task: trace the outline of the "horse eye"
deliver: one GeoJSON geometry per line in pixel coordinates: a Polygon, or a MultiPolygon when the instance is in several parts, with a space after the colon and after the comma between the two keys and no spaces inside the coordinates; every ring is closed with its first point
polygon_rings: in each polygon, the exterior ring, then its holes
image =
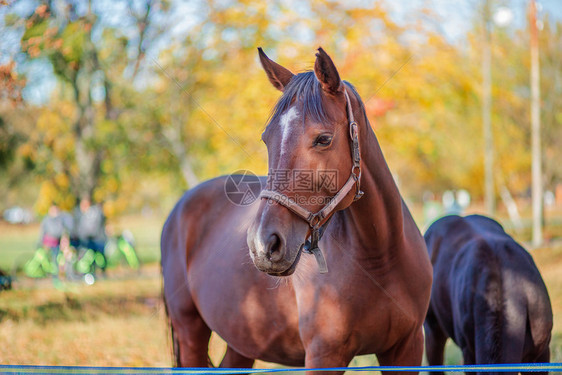
{"type": "Polygon", "coordinates": [[[317,146],[323,146],[325,147],[330,145],[333,137],[331,135],[323,134],[319,136],[318,136],[314,142],[314,145],[317,146]]]}

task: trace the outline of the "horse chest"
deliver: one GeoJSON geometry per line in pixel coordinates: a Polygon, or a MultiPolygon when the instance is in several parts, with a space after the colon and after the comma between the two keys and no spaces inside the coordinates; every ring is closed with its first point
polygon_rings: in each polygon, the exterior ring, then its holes
{"type": "Polygon", "coordinates": [[[341,262],[331,261],[332,267],[327,275],[320,275],[316,272],[310,272],[314,267],[314,261],[311,257],[301,260],[303,269],[310,271],[305,273],[297,272],[293,279],[298,309],[300,331],[302,340],[306,343],[321,337],[327,341],[344,345],[352,344],[361,354],[381,352],[389,348],[404,334],[410,330],[414,321],[411,306],[403,301],[399,303],[393,296],[403,295],[404,291],[399,283],[390,281],[386,278],[376,278],[358,275],[358,273],[347,273],[334,265],[341,264],[352,267],[341,262]]]}

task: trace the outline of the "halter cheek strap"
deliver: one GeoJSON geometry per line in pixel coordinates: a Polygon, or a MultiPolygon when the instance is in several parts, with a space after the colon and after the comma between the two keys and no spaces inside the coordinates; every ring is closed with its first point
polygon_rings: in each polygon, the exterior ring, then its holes
{"type": "Polygon", "coordinates": [[[348,194],[355,187],[355,191],[354,202],[362,197],[363,193],[360,188],[360,183],[361,175],[359,138],[357,121],[355,121],[348,92],[344,88],[344,93],[346,100],[347,115],[349,123],[349,132],[351,147],[352,166],[350,175],[347,181],[322,209],[314,213],[300,205],[284,193],[272,190],[261,190],[260,198],[274,201],[284,206],[292,212],[306,221],[310,227],[310,242],[307,236],[303,250],[314,255],[319,266],[320,273],[328,273],[328,268],[324,256],[318,245],[318,243],[324,232],[335,209],[338,205],[348,194]]]}

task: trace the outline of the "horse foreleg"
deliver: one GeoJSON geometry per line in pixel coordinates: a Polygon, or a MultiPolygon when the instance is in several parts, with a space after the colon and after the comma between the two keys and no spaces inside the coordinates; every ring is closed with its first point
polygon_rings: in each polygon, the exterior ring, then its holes
{"type": "MultiPolygon", "coordinates": [[[[424,343],[422,328],[420,327],[417,331],[386,352],[378,355],[377,356],[380,366],[420,366],[422,362],[424,343]]],[[[414,374],[414,372],[409,372],[405,371],[401,372],[396,371],[390,372],[381,371],[384,375],[407,374],[414,374]]]]}
{"type": "Polygon", "coordinates": [[[221,362],[220,367],[223,368],[252,368],[254,363],[254,359],[248,358],[244,356],[237,352],[229,346],[228,346],[224,357],[221,362]]]}
{"type": "Polygon", "coordinates": [[[195,313],[187,316],[182,316],[182,319],[172,319],[174,347],[174,351],[177,367],[208,367],[208,347],[211,331],[199,315],[195,313]]]}
{"type": "MultiPolygon", "coordinates": [[[[337,345],[334,343],[329,344],[322,342],[319,342],[306,346],[305,364],[305,368],[322,368],[347,367],[349,363],[354,357],[355,351],[350,348],[348,344],[344,343],[337,345]]],[[[306,375],[338,375],[343,374],[344,371],[316,371],[312,372],[307,372],[306,375]]]]}

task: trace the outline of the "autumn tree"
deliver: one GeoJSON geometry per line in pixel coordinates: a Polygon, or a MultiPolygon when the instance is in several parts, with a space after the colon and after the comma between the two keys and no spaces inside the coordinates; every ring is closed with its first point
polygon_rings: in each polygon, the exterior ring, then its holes
{"type": "Polygon", "coordinates": [[[68,205],[78,196],[95,196],[98,200],[111,198],[119,189],[117,157],[122,143],[127,139],[126,130],[118,120],[127,105],[127,94],[135,90],[131,83],[139,72],[140,63],[144,58],[151,30],[150,19],[153,11],[163,8],[166,4],[159,1],[146,0],[139,11],[132,1],[122,17],[137,30],[128,38],[119,25],[110,25],[103,21],[103,3],[89,1],[73,2],[40,2],[33,12],[25,18],[24,31],[21,38],[21,48],[26,60],[39,60],[50,64],[58,81],[56,94],[51,97],[48,108],[44,109],[37,122],[37,132],[30,134],[28,141],[20,150],[23,156],[32,160],[37,166],[37,173],[46,179],[43,196],[46,200],[53,199],[48,192],[56,191],[66,197],[62,200],[68,205]]]}
{"type": "MultiPolygon", "coordinates": [[[[307,0],[292,4],[251,0],[235,0],[189,3],[142,0],[121,3],[126,7],[111,8],[113,2],[83,2],[40,2],[31,15],[26,13],[22,27],[21,48],[25,61],[43,61],[53,68],[58,84],[47,105],[34,108],[36,112],[17,153],[31,164],[34,172],[47,182],[45,189],[57,192],[65,202],[83,194],[92,194],[116,206],[117,211],[147,200],[158,204],[163,196],[177,196],[178,190],[192,187],[202,180],[244,168],[266,174],[267,154],[259,138],[279,93],[271,87],[258,62],[256,47],[261,46],[274,59],[296,73],[313,67],[315,48],[322,46],[331,54],[343,78],[353,83],[364,99],[369,118],[404,195],[419,200],[425,190],[468,189],[476,200],[482,197],[484,176],[481,108],[481,26],[475,21],[466,34],[453,41],[438,27],[442,19],[429,8],[415,10],[417,16],[395,21],[387,1],[370,4],[307,0]],[[111,22],[106,12],[119,13],[119,20],[111,22]]],[[[513,27],[492,32],[492,120],[496,157],[496,183],[516,195],[524,193],[529,185],[528,44],[525,31],[513,27]]],[[[560,179],[559,153],[560,105],[560,26],[547,23],[541,34],[544,102],[543,119],[545,126],[545,176],[551,187],[560,179]]]]}

